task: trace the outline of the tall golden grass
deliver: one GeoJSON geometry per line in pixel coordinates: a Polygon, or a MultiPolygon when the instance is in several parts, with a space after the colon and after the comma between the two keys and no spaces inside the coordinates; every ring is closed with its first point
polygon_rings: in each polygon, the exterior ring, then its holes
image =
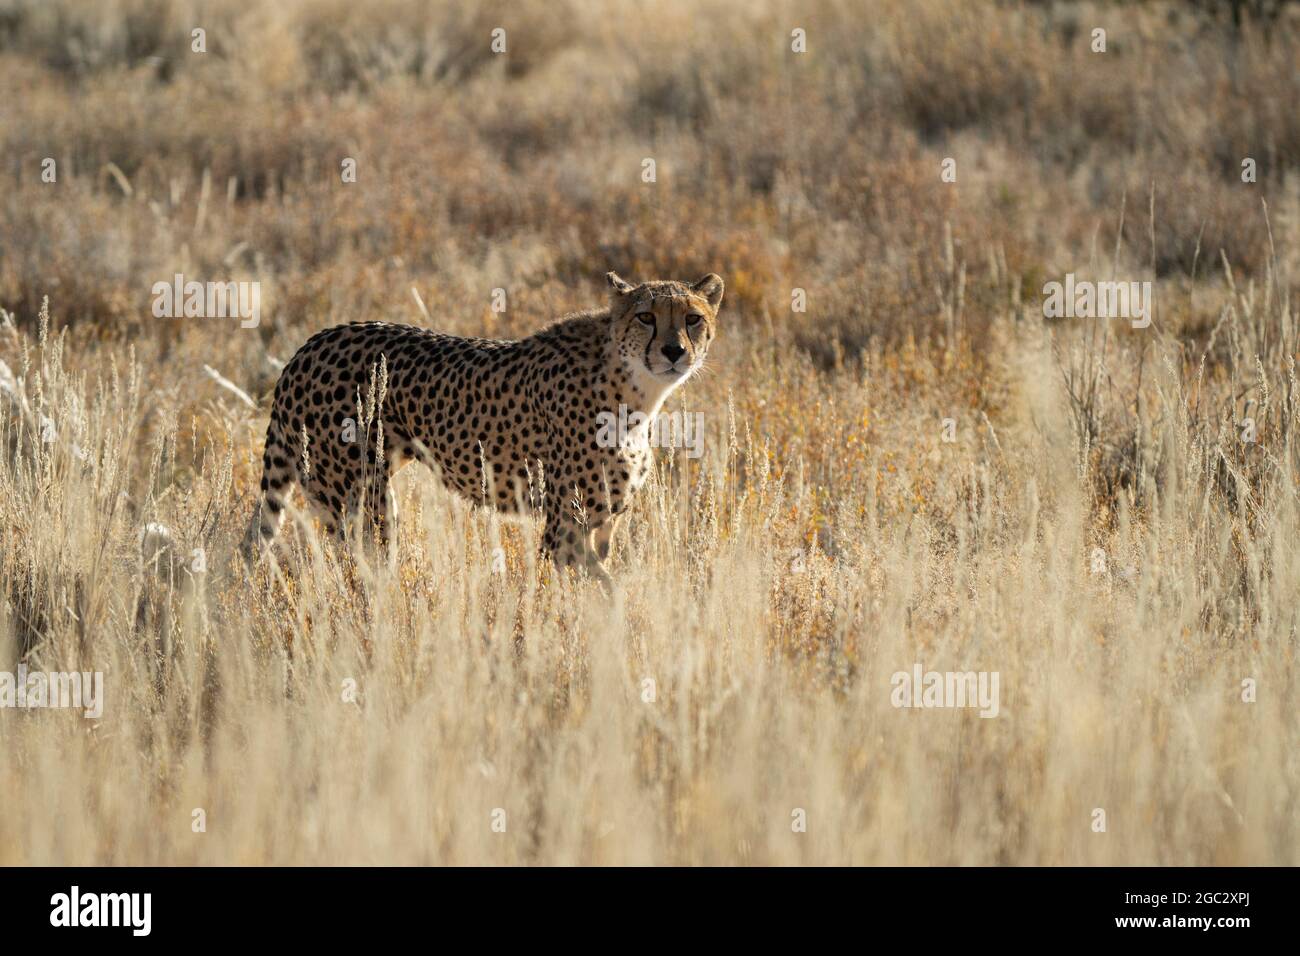
{"type": "Polygon", "coordinates": [[[0,610],[0,667],[105,672],[105,715],[0,709],[0,864],[1293,864],[1300,862],[1297,658],[1300,581],[1295,300],[1300,259],[1300,32],[1293,18],[1237,23],[1208,4],[853,2],[463,3],[209,2],[200,21],[182,0],[0,0],[0,305],[0,610]],[[615,596],[536,560],[539,529],[466,506],[416,467],[400,474],[403,522],[394,566],[346,552],[296,513],[278,564],[247,569],[234,554],[253,504],[270,388],[281,363],[318,327],[364,318],[424,323],[412,287],[438,327],[465,335],[524,336],[567,310],[599,305],[608,268],[638,279],[720,272],[729,288],[709,369],[672,402],[706,417],[704,457],[666,452],[615,544],[615,596]],[[1066,274],[1155,282],[1155,323],[1044,320],[1041,286],[1066,274]],[[263,322],[152,317],[149,288],[174,275],[262,283],[263,322]],[[891,706],[891,674],[924,668],[1000,673],[1000,716],[891,706]],[[1107,28],[1107,53],[1090,51],[1092,27],[1107,28]],[[205,28],[208,53],[189,52],[193,27],[205,28]],[[807,30],[808,53],[790,52],[793,28],[807,30]],[[340,182],[343,158],[357,159],[358,182],[340,182]],[[489,51],[495,27],[507,30],[507,54],[489,51]],[[507,312],[490,310],[493,288],[508,290],[507,312]],[[656,159],[658,182],[641,181],[643,158],[656,159]],[[252,409],[204,366],[254,397],[252,409]]]}

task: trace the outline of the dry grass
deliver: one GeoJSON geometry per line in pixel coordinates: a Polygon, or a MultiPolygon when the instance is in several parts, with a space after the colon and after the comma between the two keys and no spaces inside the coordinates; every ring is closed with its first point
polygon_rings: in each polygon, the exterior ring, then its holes
{"type": "Polygon", "coordinates": [[[187,52],[193,5],[179,0],[0,0],[0,305],[0,353],[15,381],[0,393],[0,665],[104,671],[108,702],[98,722],[63,711],[0,711],[0,863],[723,863],[1298,864],[1300,705],[1295,668],[1300,587],[1296,293],[1300,266],[1300,29],[1285,16],[1265,30],[1210,19],[1195,6],[906,2],[512,3],[205,3],[208,54],[187,52]],[[366,317],[422,323],[410,287],[448,331],[524,335],[564,311],[598,304],[607,268],[634,277],[723,274],[729,287],[711,370],[674,402],[706,415],[705,456],[667,454],[615,548],[616,599],[534,561],[539,530],[473,510],[409,468],[398,566],[369,567],[301,524],[279,570],[246,571],[232,555],[251,508],[274,367],[319,327],[366,317]],[[1155,281],[1154,325],[1043,320],[1041,285],[1066,273],[1155,281]],[[173,275],[262,282],[263,324],[151,317],[149,288],[173,275]],[[999,671],[1002,714],[892,708],[889,676],[919,661],[930,669],[999,671]],[[207,364],[261,401],[254,411],[204,373],[207,364]],[[1095,24],[1108,27],[1108,53],[1087,49],[1095,24]],[[788,52],[793,27],[808,30],[808,54],[788,52]],[[509,54],[488,52],[496,25],[507,28],[509,54]],[[358,159],[358,183],[340,183],[342,157],[358,159]],[[1259,182],[1240,182],[1243,156],[1258,160],[1259,182]],[[58,183],[40,182],[42,158],[58,160],[58,183]],[[958,183],[939,181],[942,158],[957,159],[958,183]],[[808,290],[808,313],[790,312],[794,287],[808,290]],[[657,159],[658,183],[640,182],[645,156],[657,159]],[[508,290],[508,312],[489,310],[495,287],[508,290]],[[1241,702],[1242,679],[1258,682],[1258,701],[1241,702]]]}

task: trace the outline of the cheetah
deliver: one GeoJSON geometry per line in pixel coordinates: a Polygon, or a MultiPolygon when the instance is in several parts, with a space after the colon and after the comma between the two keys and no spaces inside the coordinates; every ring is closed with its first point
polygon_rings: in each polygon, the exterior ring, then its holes
{"type": "Polygon", "coordinates": [[[432,467],[447,487],[472,501],[511,515],[538,508],[545,520],[542,549],[557,565],[577,568],[610,585],[605,565],[616,525],[647,478],[652,457],[644,433],[669,395],[702,367],[714,336],[725,283],[712,272],[693,284],[661,280],[632,285],[610,271],[608,307],[569,315],[534,335],[516,341],[465,338],[413,326],[374,321],[331,327],[312,336],[285,366],[276,385],[264,453],[260,496],[245,544],[250,552],[271,545],[283,522],[287,496],[297,484],[330,533],[341,534],[358,517],[387,545],[398,517],[389,481],[398,469],[416,459],[432,467]],[[617,413],[622,405],[636,426],[626,440],[612,442],[596,427],[603,411],[617,413]]]}

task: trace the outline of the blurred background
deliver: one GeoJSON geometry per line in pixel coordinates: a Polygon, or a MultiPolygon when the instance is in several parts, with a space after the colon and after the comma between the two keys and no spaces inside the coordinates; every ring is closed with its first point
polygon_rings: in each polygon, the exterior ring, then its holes
{"type": "Polygon", "coordinates": [[[104,667],[111,700],[97,732],[61,715],[0,720],[0,741],[25,772],[0,776],[0,862],[1297,863],[1296,648],[1300,583],[1295,304],[1300,267],[1300,8],[1267,0],[1126,3],[965,0],[525,0],[479,3],[397,0],[0,0],[0,663],[104,667]],[[570,310],[601,306],[609,269],[633,280],[723,275],[727,294],[709,368],[672,401],[707,416],[707,452],[698,462],[667,454],[616,545],[614,574],[629,583],[626,606],[562,585],[534,564],[535,528],[502,524],[443,495],[419,468],[403,472],[402,560],[396,572],[357,568],[304,532],[283,579],[226,565],[254,501],[269,393],[283,364],[317,328],[379,318],[492,337],[525,336],[570,310]],[[889,675],[917,662],[1002,672],[1003,717],[903,713],[888,706],[889,675]],[[1154,283],[1154,323],[1043,318],[1043,285],[1065,277],[1154,283]],[[194,281],[259,281],[262,322],[154,318],[151,287],[179,273],[194,281]],[[481,822],[500,805],[524,839],[496,840],[481,822]],[[200,805],[222,823],[196,841],[188,821],[200,805]],[[365,688],[358,708],[337,705],[343,678],[365,688]],[[791,807],[809,810],[807,840],[791,839],[791,807]],[[1089,829],[1097,806],[1112,813],[1109,838],[1089,829]],[[658,682],[658,710],[639,696],[647,674],[658,682]],[[1258,704],[1240,700],[1245,677],[1260,681],[1258,704]]]}

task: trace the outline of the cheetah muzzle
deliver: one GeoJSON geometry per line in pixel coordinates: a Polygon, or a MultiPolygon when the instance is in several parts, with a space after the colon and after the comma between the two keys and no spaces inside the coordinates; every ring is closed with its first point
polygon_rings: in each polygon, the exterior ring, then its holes
{"type": "Polygon", "coordinates": [[[271,545],[283,522],[287,496],[297,484],[330,533],[341,534],[358,518],[385,543],[391,540],[397,513],[389,482],[397,469],[416,459],[434,468],[448,487],[471,500],[511,514],[539,508],[545,519],[543,549],[560,565],[582,568],[608,586],[605,564],[615,526],[649,473],[652,454],[645,441],[602,442],[597,424],[600,412],[643,412],[645,424],[654,420],[668,395],[701,367],[714,336],[725,283],[712,273],[690,285],[672,280],[632,285],[610,271],[608,307],[570,315],[530,337],[515,341],[464,338],[400,324],[373,322],[337,326],[314,334],[286,365],[276,385],[264,453],[260,496],[246,542],[250,551],[271,545]]]}

